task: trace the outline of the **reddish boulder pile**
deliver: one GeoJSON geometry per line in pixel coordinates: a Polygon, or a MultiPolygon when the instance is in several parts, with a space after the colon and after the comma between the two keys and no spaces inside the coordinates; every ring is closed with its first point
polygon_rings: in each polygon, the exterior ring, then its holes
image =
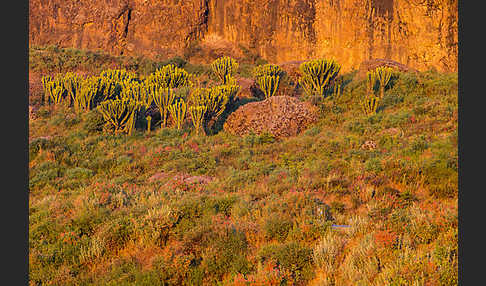
{"type": "Polygon", "coordinates": [[[284,137],[295,136],[307,127],[311,123],[315,122],[318,117],[318,111],[316,107],[307,102],[302,102],[293,97],[285,96],[274,96],[265,100],[257,102],[252,102],[244,105],[239,108],[228,117],[224,125],[224,130],[235,135],[243,135],[251,133],[260,134],[266,132],[270,133],[277,138],[284,137]]]}

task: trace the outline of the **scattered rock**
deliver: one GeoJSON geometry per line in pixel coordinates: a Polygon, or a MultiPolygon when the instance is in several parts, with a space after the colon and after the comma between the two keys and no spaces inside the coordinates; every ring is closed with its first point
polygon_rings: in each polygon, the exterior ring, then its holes
{"type": "Polygon", "coordinates": [[[283,71],[284,71],[291,81],[297,82],[299,78],[301,75],[299,71],[299,68],[301,64],[307,61],[308,60],[301,60],[299,61],[291,61],[285,62],[278,64],[283,71]]]}
{"type": "Polygon", "coordinates": [[[373,141],[366,141],[361,147],[362,149],[367,150],[372,150],[376,149],[376,143],[373,141]]]}
{"type": "MultiPolygon", "coordinates": [[[[168,183],[169,184],[173,182],[183,183],[186,184],[190,185],[201,184],[208,184],[214,180],[214,178],[209,176],[202,175],[198,176],[193,176],[189,174],[185,173],[179,173],[173,176],[172,176],[168,183]]],[[[154,182],[163,180],[171,176],[170,175],[170,174],[163,172],[157,172],[148,179],[148,182],[154,182]]]]}
{"type": "Polygon", "coordinates": [[[213,178],[208,176],[200,175],[202,176],[195,176],[187,177],[183,180],[185,183],[192,184],[208,184],[213,181],[213,178]]]}
{"type": "Polygon", "coordinates": [[[237,96],[239,98],[251,98],[255,97],[260,98],[263,94],[259,89],[255,81],[255,80],[247,78],[237,78],[237,82],[240,87],[237,96]]]}
{"type": "Polygon", "coordinates": [[[148,182],[153,182],[162,180],[168,177],[168,174],[167,174],[163,172],[157,172],[148,179],[148,182]]]}
{"type": "Polygon", "coordinates": [[[29,105],[29,120],[34,120],[36,119],[36,115],[35,113],[37,109],[38,108],[33,107],[35,106],[29,105]]]}
{"type": "Polygon", "coordinates": [[[307,127],[311,123],[317,120],[318,115],[318,111],[316,107],[307,102],[302,102],[295,98],[287,96],[274,96],[265,100],[257,102],[251,102],[240,107],[228,117],[224,125],[224,130],[232,134],[239,135],[244,135],[252,132],[256,134],[267,132],[271,133],[274,137],[287,137],[296,135],[307,127]]]}

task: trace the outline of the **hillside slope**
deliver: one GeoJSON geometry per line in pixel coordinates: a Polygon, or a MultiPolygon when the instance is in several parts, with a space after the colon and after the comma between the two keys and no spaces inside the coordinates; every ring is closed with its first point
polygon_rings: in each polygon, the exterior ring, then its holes
{"type": "Polygon", "coordinates": [[[354,73],[343,74],[343,92],[341,97],[320,105],[320,119],[298,136],[278,140],[267,134],[236,137],[222,131],[212,136],[195,135],[187,126],[182,130],[157,128],[148,134],[143,130],[135,130],[131,136],[106,134],[97,130],[99,118],[94,111],[81,115],[62,107],[41,106],[29,124],[29,272],[30,285],[412,285],[457,285],[458,272],[457,267],[457,73],[443,74],[434,72],[404,73],[391,84],[376,115],[366,116],[359,105],[366,92],[366,82],[358,80],[354,73]]]}

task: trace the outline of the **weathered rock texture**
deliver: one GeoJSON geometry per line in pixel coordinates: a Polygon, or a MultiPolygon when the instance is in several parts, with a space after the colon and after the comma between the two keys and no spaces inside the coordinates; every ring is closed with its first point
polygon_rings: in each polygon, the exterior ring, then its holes
{"type": "Polygon", "coordinates": [[[321,57],[333,57],[343,65],[343,71],[358,67],[361,62],[375,58],[384,58],[396,61],[420,70],[434,67],[442,71],[457,71],[457,0],[244,0],[52,0],[30,0],[29,42],[36,45],[57,44],[61,46],[88,49],[102,49],[115,54],[157,56],[181,55],[196,42],[209,38],[233,42],[235,46],[257,51],[261,56],[275,63],[321,57]]]}
{"type": "Polygon", "coordinates": [[[297,98],[286,96],[274,96],[265,100],[257,102],[253,102],[243,105],[234,112],[229,115],[224,125],[224,130],[232,134],[239,135],[244,135],[252,132],[256,134],[260,134],[264,132],[268,132],[278,138],[283,137],[295,136],[307,127],[311,123],[317,120],[318,112],[316,107],[307,102],[300,102],[297,98]]]}
{"type": "Polygon", "coordinates": [[[362,78],[364,78],[365,77],[367,72],[375,69],[379,67],[388,67],[393,68],[401,72],[416,72],[416,70],[407,66],[402,64],[395,61],[383,59],[371,59],[373,60],[369,60],[362,62],[358,70],[358,76],[362,78]]]}

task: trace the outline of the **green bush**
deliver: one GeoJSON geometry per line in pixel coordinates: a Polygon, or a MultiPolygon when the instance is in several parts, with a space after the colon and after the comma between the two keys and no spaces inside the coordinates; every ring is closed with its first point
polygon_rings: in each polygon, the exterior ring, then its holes
{"type": "Polygon", "coordinates": [[[105,122],[102,113],[95,109],[89,111],[82,116],[83,128],[85,130],[89,133],[94,133],[102,131],[105,122]]]}
{"type": "Polygon", "coordinates": [[[378,158],[371,158],[365,162],[365,170],[369,172],[378,173],[379,173],[384,170],[380,159],[378,158]]]}
{"type": "Polygon", "coordinates": [[[266,238],[270,240],[275,239],[281,242],[285,241],[289,232],[292,227],[293,224],[291,220],[282,218],[277,216],[274,216],[270,218],[265,222],[264,229],[266,238]]]}
{"type": "Polygon", "coordinates": [[[93,176],[94,172],[91,170],[84,168],[78,167],[77,167],[70,169],[66,170],[65,176],[68,178],[73,179],[87,179],[93,176]]]}
{"type": "Polygon", "coordinates": [[[284,269],[290,272],[293,280],[297,283],[301,283],[309,280],[313,278],[314,274],[312,270],[313,261],[312,256],[313,250],[305,247],[296,242],[292,242],[284,244],[272,244],[264,246],[261,248],[257,255],[258,259],[263,263],[269,259],[273,259],[284,269]]]}

